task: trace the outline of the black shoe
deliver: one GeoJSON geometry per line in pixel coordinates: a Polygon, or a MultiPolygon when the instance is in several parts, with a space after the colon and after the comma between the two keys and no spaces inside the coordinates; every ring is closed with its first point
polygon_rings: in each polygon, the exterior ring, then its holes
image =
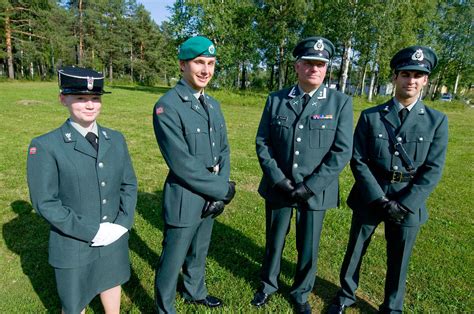
{"type": "Polygon", "coordinates": [[[347,307],[347,306],[342,304],[336,303],[332,303],[329,308],[327,313],[330,314],[344,314],[347,307]]]}
{"type": "Polygon", "coordinates": [[[186,302],[202,305],[211,308],[219,307],[223,305],[223,304],[222,300],[216,297],[209,295],[205,298],[201,300],[192,300],[186,302]]]}
{"type": "Polygon", "coordinates": [[[270,295],[265,293],[262,291],[257,291],[254,295],[254,297],[252,301],[251,300],[251,305],[258,307],[265,305],[268,301],[270,297],[270,295]]]}
{"type": "Polygon", "coordinates": [[[296,313],[307,314],[311,314],[312,312],[312,310],[310,304],[307,302],[303,303],[295,303],[295,309],[296,313]]]}

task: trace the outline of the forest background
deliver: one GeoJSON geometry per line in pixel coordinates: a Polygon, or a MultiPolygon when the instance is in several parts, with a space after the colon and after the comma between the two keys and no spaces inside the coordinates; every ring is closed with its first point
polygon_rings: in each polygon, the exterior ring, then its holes
{"type": "Polygon", "coordinates": [[[128,83],[144,85],[173,85],[179,78],[176,56],[179,44],[189,37],[198,34],[206,35],[215,42],[219,61],[212,87],[230,89],[276,90],[294,83],[295,77],[291,52],[299,39],[314,35],[320,35],[330,39],[336,45],[336,53],[327,76],[327,84],[351,95],[364,95],[371,101],[374,95],[386,93],[386,89],[381,90],[390,80],[389,62],[392,55],[401,48],[416,44],[430,46],[437,52],[440,64],[431,76],[430,85],[424,92],[433,100],[446,91],[468,101],[473,79],[473,33],[474,7],[469,0],[445,1],[424,0],[382,1],[353,0],[339,1],[311,1],[295,0],[187,1],[179,0],[169,7],[170,17],[159,25],[154,22],[143,5],[134,0],[74,0],[68,1],[38,0],[0,0],[0,78],[36,80],[55,80],[56,70],[63,65],[78,65],[102,70],[110,83],[128,83]]]}

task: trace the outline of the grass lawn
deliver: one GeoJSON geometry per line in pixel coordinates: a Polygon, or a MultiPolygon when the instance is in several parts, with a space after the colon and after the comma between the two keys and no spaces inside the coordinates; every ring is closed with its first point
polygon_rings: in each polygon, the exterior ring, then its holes
{"type": "MultiPolygon", "coordinates": [[[[68,116],[67,111],[57,100],[57,83],[2,82],[0,86],[0,112],[2,124],[0,131],[0,221],[2,232],[0,243],[0,313],[30,313],[49,312],[60,313],[60,303],[56,293],[53,270],[47,263],[48,226],[31,208],[26,181],[26,160],[28,144],[32,138],[60,126],[68,116]]],[[[223,312],[291,312],[289,293],[296,262],[294,223],[288,237],[282,262],[281,289],[264,309],[257,311],[249,305],[254,291],[259,285],[259,272],[265,244],[264,202],[256,192],[261,173],[255,151],[254,139],[266,95],[262,93],[237,93],[215,91],[210,93],[221,102],[226,119],[231,147],[232,169],[231,176],[237,183],[238,192],[234,200],[216,221],[207,264],[207,285],[210,293],[222,297],[226,305],[223,312]]],[[[474,312],[473,289],[474,275],[473,182],[474,110],[455,103],[434,103],[433,106],[447,113],[449,118],[450,137],[447,162],[442,181],[429,200],[430,220],[421,228],[410,264],[405,305],[406,312],[469,313],[474,312]]],[[[131,233],[130,249],[132,264],[132,279],[123,287],[122,312],[153,313],[153,291],[154,269],[160,255],[163,226],[161,215],[162,188],[167,169],[154,138],[151,115],[154,102],[168,89],[158,88],[117,86],[108,88],[113,94],[102,97],[104,104],[99,122],[105,126],[119,130],[126,136],[139,183],[139,196],[134,227],[131,233]]],[[[309,300],[316,311],[325,311],[338,287],[338,276],[348,237],[351,211],[344,203],[354,179],[347,166],[340,177],[343,206],[327,212],[321,241],[316,286],[309,300]]],[[[385,248],[383,225],[377,230],[362,267],[358,304],[347,313],[375,312],[383,298],[385,267],[385,248]]],[[[200,312],[202,308],[186,304],[179,296],[176,303],[178,312],[200,312]]],[[[100,303],[96,297],[87,312],[102,313],[100,303]]],[[[370,106],[359,99],[355,99],[356,119],[361,109],[370,106]]]]}

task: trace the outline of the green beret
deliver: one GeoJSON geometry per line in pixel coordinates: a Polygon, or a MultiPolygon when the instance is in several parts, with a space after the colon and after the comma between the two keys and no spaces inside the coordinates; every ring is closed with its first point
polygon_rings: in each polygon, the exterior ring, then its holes
{"type": "Polygon", "coordinates": [[[214,45],[211,40],[205,37],[201,36],[196,36],[190,38],[183,42],[179,48],[178,55],[178,60],[190,60],[202,55],[202,56],[215,57],[216,50],[214,45]]]}
{"type": "Polygon", "coordinates": [[[297,44],[293,51],[293,55],[296,59],[317,60],[328,62],[334,54],[335,48],[331,41],[325,38],[321,37],[310,37],[304,39],[297,44]]]}
{"type": "Polygon", "coordinates": [[[396,72],[404,70],[421,71],[429,74],[436,67],[437,63],[437,57],[435,53],[431,48],[422,46],[412,46],[403,49],[397,52],[393,57],[390,62],[390,67],[396,72]]]}

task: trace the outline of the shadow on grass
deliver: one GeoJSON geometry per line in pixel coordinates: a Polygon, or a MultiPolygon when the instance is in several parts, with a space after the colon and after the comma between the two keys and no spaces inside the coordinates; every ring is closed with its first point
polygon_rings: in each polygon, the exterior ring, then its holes
{"type": "MultiPolygon", "coordinates": [[[[216,220],[214,224],[211,243],[208,256],[213,259],[222,267],[235,276],[243,279],[249,283],[256,291],[260,286],[260,269],[264,254],[264,248],[255,244],[253,240],[238,230],[216,220]]],[[[164,224],[161,213],[162,191],[157,191],[153,194],[139,192],[137,207],[137,212],[154,227],[163,232],[164,224]]],[[[148,262],[150,266],[156,268],[160,256],[153,250],[137,235],[132,233],[130,244],[131,249],[148,262]]],[[[338,289],[336,285],[331,282],[317,276],[315,288],[313,292],[323,300],[325,312],[329,306],[338,289]]],[[[292,262],[284,259],[281,262],[281,273],[289,277],[293,277],[296,265],[296,261],[292,262]]],[[[359,300],[356,307],[360,309],[363,313],[369,313],[376,312],[376,309],[371,305],[363,300],[359,300]]],[[[153,309],[153,301],[149,300],[145,300],[143,304],[138,304],[142,312],[147,312],[153,309]]],[[[282,282],[279,293],[286,299],[291,302],[289,298],[290,287],[282,282]]],[[[242,300],[242,303],[248,304],[251,300],[242,300]]],[[[131,294],[131,300],[143,299],[140,297],[134,299],[131,294]]]]}
{"type": "Polygon", "coordinates": [[[159,87],[153,86],[133,86],[117,85],[116,85],[108,87],[111,89],[120,89],[134,91],[141,91],[150,93],[155,94],[163,94],[167,92],[167,91],[171,89],[171,87],[163,87],[157,86],[159,87]]]}
{"type": "Polygon", "coordinates": [[[61,309],[61,304],[56,291],[55,275],[53,269],[48,263],[48,248],[49,226],[47,222],[33,211],[31,204],[23,200],[16,200],[10,204],[11,208],[18,216],[4,225],[2,231],[5,242],[9,250],[20,256],[22,271],[29,279],[34,290],[40,299],[44,307],[50,312],[60,313],[61,309]]]}

